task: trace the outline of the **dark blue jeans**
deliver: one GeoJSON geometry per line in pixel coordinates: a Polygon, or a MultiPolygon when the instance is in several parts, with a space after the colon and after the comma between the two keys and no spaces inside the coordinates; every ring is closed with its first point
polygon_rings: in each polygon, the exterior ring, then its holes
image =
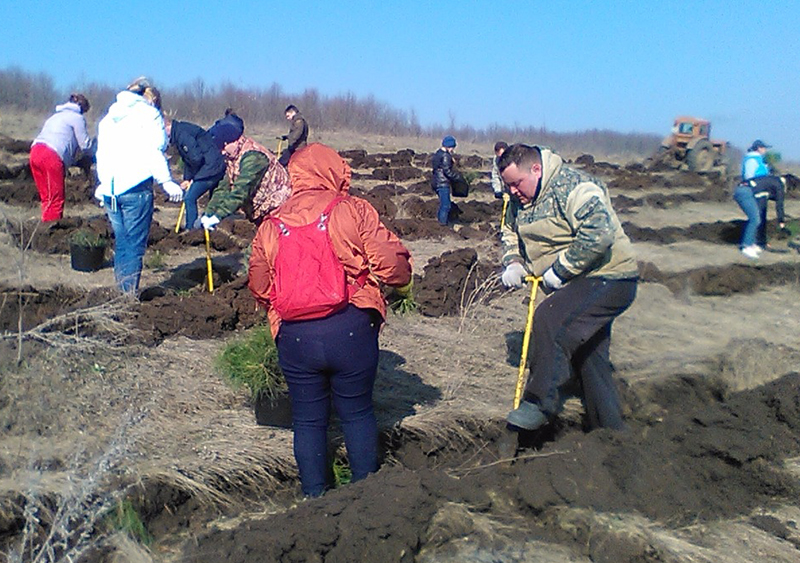
{"type": "Polygon", "coordinates": [[[325,490],[329,467],[327,453],[327,430],[332,402],[341,421],[353,482],[362,479],[378,469],[377,425],[372,402],[372,396],[378,361],[378,333],[380,322],[376,312],[350,306],[323,319],[282,323],[276,342],[280,366],[287,380],[293,411],[294,453],[298,465],[303,493],[309,496],[320,496],[325,490]]]}
{"type": "Polygon", "coordinates": [[[549,296],[536,308],[533,323],[530,358],[530,374],[525,390],[525,399],[538,404],[544,413],[556,415],[563,405],[562,387],[575,377],[581,388],[589,427],[624,428],[619,398],[612,376],[613,370],[609,355],[611,328],[614,319],[627,309],[635,299],[637,280],[608,280],[600,278],[576,278],[549,296]]]}
{"type": "Polygon", "coordinates": [[[193,228],[198,218],[197,200],[208,191],[211,195],[221,179],[224,175],[219,175],[218,177],[201,180],[194,180],[189,188],[184,194],[185,212],[185,228],[188,230],[193,228]]]}
{"type": "Polygon", "coordinates": [[[761,214],[758,203],[750,186],[746,185],[738,185],[735,190],[734,195],[734,199],[745,213],[747,217],[747,222],[743,231],[740,245],[742,249],[756,244],[756,238],[761,222],[761,214]]]}
{"type": "Polygon", "coordinates": [[[123,292],[135,294],[138,290],[142,267],[142,259],[145,252],[154,210],[152,179],[148,179],[137,186],[117,196],[115,204],[110,197],[104,197],[104,207],[111,223],[115,238],[114,271],[116,281],[123,292]]]}
{"type": "Polygon", "coordinates": [[[443,225],[447,225],[452,204],[450,196],[450,187],[440,187],[435,189],[439,198],[439,207],[437,215],[438,222],[443,225]]]}

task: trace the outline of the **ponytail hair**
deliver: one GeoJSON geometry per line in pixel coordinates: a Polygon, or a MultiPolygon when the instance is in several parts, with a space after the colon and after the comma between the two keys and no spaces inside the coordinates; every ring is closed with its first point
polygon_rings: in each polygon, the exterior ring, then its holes
{"type": "Polygon", "coordinates": [[[80,108],[82,114],[86,114],[90,108],[90,104],[87,98],[82,94],[78,93],[74,93],[70,95],[69,102],[76,103],[80,108]]]}

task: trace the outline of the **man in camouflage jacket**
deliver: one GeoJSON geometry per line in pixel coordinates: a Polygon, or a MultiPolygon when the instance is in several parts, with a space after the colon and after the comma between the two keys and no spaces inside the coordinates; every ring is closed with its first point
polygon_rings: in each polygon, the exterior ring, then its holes
{"type": "Polygon", "coordinates": [[[506,150],[497,164],[515,202],[509,208],[503,233],[503,284],[510,288],[523,287],[527,275],[539,276],[547,298],[536,308],[531,339],[530,373],[520,407],[509,414],[508,423],[523,429],[534,430],[550,422],[561,410],[564,400],[564,386],[576,377],[582,390],[588,427],[624,428],[618,396],[612,376],[609,350],[612,321],[632,304],[637,284],[637,265],[630,241],[622,229],[603,183],[582,172],[564,166],[561,157],[545,148],[516,144],[506,150]]]}

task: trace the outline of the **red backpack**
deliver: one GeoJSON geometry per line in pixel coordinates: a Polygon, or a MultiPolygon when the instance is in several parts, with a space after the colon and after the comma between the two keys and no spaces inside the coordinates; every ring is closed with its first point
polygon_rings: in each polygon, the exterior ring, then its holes
{"type": "Polygon", "coordinates": [[[328,231],[328,225],[332,208],[345,198],[337,197],[329,203],[317,220],[306,225],[288,226],[275,215],[268,218],[279,229],[277,254],[274,265],[275,274],[269,297],[270,302],[282,320],[293,321],[323,318],[345,307],[350,297],[358,287],[347,283],[343,266],[336,255],[328,231]]]}

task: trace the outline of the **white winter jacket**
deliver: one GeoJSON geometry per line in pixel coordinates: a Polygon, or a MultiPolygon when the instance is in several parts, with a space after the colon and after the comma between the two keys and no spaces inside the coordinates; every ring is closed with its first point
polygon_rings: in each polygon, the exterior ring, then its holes
{"type": "Polygon", "coordinates": [[[118,196],[151,177],[160,184],[171,181],[171,176],[164,152],[168,142],[163,119],[159,110],[152,106],[140,95],[124,90],[117,95],[116,102],[111,105],[107,114],[98,124],[97,173],[100,184],[95,193],[96,198],[118,196]]]}

